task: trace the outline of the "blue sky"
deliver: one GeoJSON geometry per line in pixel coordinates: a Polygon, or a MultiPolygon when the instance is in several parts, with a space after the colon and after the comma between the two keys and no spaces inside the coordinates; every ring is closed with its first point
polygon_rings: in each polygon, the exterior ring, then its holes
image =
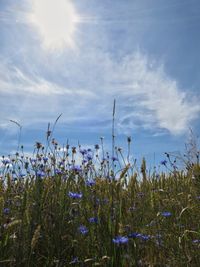
{"type": "Polygon", "coordinates": [[[0,154],[12,153],[16,150],[18,130],[17,126],[8,120],[14,120],[22,124],[22,142],[27,152],[32,152],[35,141],[44,141],[48,122],[53,123],[59,114],[63,113],[55,129],[55,136],[60,144],[64,144],[68,138],[71,144],[77,144],[78,139],[82,145],[92,145],[99,142],[99,137],[104,136],[105,144],[109,150],[111,138],[112,101],[116,98],[116,142],[121,146],[126,146],[126,137],[130,135],[133,139],[132,150],[134,158],[144,156],[152,162],[161,160],[164,152],[182,151],[187,138],[190,126],[197,135],[200,129],[199,118],[200,111],[199,98],[200,75],[199,77],[200,55],[199,51],[200,43],[200,0],[125,0],[105,0],[101,1],[77,0],[72,1],[62,0],[20,0],[16,1],[6,0],[1,0],[0,5],[0,154]]]}

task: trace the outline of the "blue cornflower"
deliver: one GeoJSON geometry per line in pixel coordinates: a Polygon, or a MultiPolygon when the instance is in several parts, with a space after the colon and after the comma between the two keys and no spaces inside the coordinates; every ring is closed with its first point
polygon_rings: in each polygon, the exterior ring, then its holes
{"type": "Polygon", "coordinates": [[[162,214],[161,215],[165,217],[170,217],[172,215],[171,212],[165,211],[160,213],[162,214]]]}
{"type": "Polygon", "coordinates": [[[87,159],[88,161],[92,160],[92,156],[91,155],[87,155],[87,159]]]}
{"type": "Polygon", "coordinates": [[[193,243],[196,244],[200,243],[200,239],[199,239],[192,240],[193,243]]]}
{"type": "Polygon", "coordinates": [[[43,157],[43,161],[46,163],[48,161],[48,157],[43,157]]]}
{"type": "Polygon", "coordinates": [[[78,257],[74,257],[70,263],[68,264],[75,264],[79,262],[78,257]]]}
{"type": "Polygon", "coordinates": [[[55,174],[59,174],[57,175],[62,174],[62,171],[58,169],[56,169],[55,172],[55,174]]]}
{"type": "Polygon", "coordinates": [[[8,214],[10,213],[10,209],[8,208],[4,208],[3,213],[7,215],[8,214]]]}
{"type": "Polygon", "coordinates": [[[90,223],[98,223],[98,218],[94,217],[92,217],[88,219],[90,223]]]}
{"type": "Polygon", "coordinates": [[[82,170],[80,166],[73,166],[72,165],[71,170],[77,172],[81,172],[82,170]]]}
{"type": "Polygon", "coordinates": [[[10,162],[11,161],[7,159],[3,159],[5,160],[2,160],[2,163],[5,165],[9,164],[10,162]]]}
{"type": "Polygon", "coordinates": [[[142,236],[142,234],[135,232],[136,233],[132,233],[127,236],[130,238],[137,238],[142,236]]]}
{"type": "Polygon", "coordinates": [[[36,176],[41,178],[42,177],[46,176],[45,175],[45,173],[43,171],[39,170],[40,171],[36,171],[36,176]]]}
{"type": "Polygon", "coordinates": [[[147,235],[135,232],[136,233],[132,233],[127,236],[130,238],[138,238],[144,241],[146,241],[150,239],[152,237],[149,235],[147,235]]]}
{"type": "Polygon", "coordinates": [[[166,166],[167,162],[168,161],[164,160],[160,162],[160,164],[166,166]]]}
{"type": "Polygon", "coordinates": [[[68,195],[70,198],[79,199],[81,199],[83,195],[82,193],[77,193],[69,192],[68,195]]]}
{"type": "Polygon", "coordinates": [[[128,243],[128,237],[124,236],[118,236],[114,238],[113,237],[113,242],[116,244],[123,244],[128,243]]]}
{"type": "Polygon", "coordinates": [[[150,239],[152,237],[150,235],[146,235],[142,234],[140,237],[141,240],[146,241],[150,239]]]}
{"type": "Polygon", "coordinates": [[[80,149],[80,153],[83,155],[87,154],[87,150],[85,149],[80,149]]]}
{"type": "Polygon", "coordinates": [[[84,235],[88,233],[89,230],[88,230],[86,226],[82,225],[78,228],[78,229],[80,233],[84,235]]]}
{"type": "Polygon", "coordinates": [[[95,185],[95,181],[92,179],[86,181],[86,185],[91,187],[91,186],[95,185]]]}

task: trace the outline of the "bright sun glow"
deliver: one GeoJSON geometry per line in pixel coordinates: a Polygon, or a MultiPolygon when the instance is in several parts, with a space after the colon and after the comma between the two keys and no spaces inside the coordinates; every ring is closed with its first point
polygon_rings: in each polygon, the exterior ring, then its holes
{"type": "Polygon", "coordinates": [[[72,3],[68,0],[31,0],[31,12],[29,16],[29,20],[38,30],[40,34],[43,46],[47,49],[53,49],[60,50],[66,48],[64,47],[68,47],[75,48],[74,37],[74,33],[76,29],[77,23],[79,22],[79,18],[72,3]]]}

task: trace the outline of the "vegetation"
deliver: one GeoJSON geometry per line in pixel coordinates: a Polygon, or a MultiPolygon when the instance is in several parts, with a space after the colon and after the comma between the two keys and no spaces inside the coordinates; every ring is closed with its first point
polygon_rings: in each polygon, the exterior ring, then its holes
{"type": "Polygon", "coordinates": [[[142,162],[140,170],[136,169],[136,161],[130,162],[130,150],[131,138],[128,136],[128,154],[125,158],[121,148],[115,147],[114,128],[114,119],[112,133],[113,145],[111,157],[104,149],[103,137],[101,143],[93,148],[72,147],[68,144],[61,148],[57,142],[52,136],[53,131],[48,127],[46,148],[39,141],[35,145],[35,150],[32,157],[24,156],[23,147],[14,156],[2,157],[0,171],[0,266],[17,266],[21,267],[44,266],[50,267],[85,266],[111,266],[115,267],[142,266],[156,267],[163,266],[200,266],[200,175],[199,152],[193,142],[187,148],[187,153],[183,159],[185,166],[182,170],[177,170],[177,159],[173,160],[170,155],[166,153],[166,159],[160,163],[166,168],[166,172],[157,173],[156,169],[152,174],[147,172],[145,158],[142,162]]]}
{"type": "MultiPolygon", "coordinates": [[[[185,170],[179,172],[167,153],[167,158],[161,164],[172,167],[171,171],[159,174],[155,172],[149,176],[146,170],[145,160],[143,160],[140,172],[136,171],[136,166],[123,157],[121,148],[115,148],[115,157],[109,157],[109,153],[104,153],[103,142],[101,148],[97,145],[92,149],[86,149],[71,147],[67,144],[65,148],[61,149],[55,139],[51,139],[46,150],[41,143],[37,142],[34,157],[30,158],[19,152],[13,157],[2,157],[0,189],[0,266],[200,266],[200,166],[198,161],[187,165],[185,170]],[[141,174],[141,178],[137,178],[141,174]]],[[[132,140],[128,138],[128,146],[132,140]]]]}

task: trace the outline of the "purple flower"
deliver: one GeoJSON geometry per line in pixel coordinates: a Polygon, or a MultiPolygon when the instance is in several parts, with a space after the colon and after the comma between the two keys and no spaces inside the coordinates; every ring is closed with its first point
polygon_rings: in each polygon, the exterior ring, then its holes
{"type": "Polygon", "coordinates": [[[95,185],[95,181],[91,179],[86,181],[86,185],[90,187],[94,185],[95,185]]]}
{"type": "Polygon", "coordinates": [[[87,154],[87,150],[85,149],[80,149],[80,153],[83,155],[87,154]]]}
{"type": "Polygon", "coordinates": [[[171,212],[165,211],[160,213],[162,214],[161,215],[165,217],[170,217],[172,215],[171,212]]]}
{"type": "Polygon", "coordinates": [[[46,176],[45,175],[45,173],[44,172],[39,170],[39,171],[36,172],[36,176],[41,178],[42,177],[46,176]]]}
{"type": "Polygon", "coordinates": [[[78,230],[79,232],[84,235],[87,234],[89,230],[88,230],[86,226],[82,225],[78,228],[78,230]]]}
{"type": "Polygon", "coordinates": [[[149,235],[147,235],[135,232],[136,233],[132,233],[127,236],[130,238],[138,238],[144,241],[146,241],[150,239],[152,237],[149,235]]]}
{"type": "Polygon", "coordinates": [[[43,161],[46,163],[48,161],[48,157],[43,157],[43,161]]]}
{"type": "Polygon", "coordinates": [[[11,161],[7,159],[3,159],[5,160],[2,160],[2,163],[5,165],[9,164],[10,162],[11,161]]]}
{"type": "Polygon", "coordinates": [[[68,264],[75,264],[79,262],[78,257],[74,257],[70,263],[68,264]]]}
{"type": "Polygon", "coordinates": [[[3,213],[7,215],[10,213],[10,209],[8,208],[4,208],[3,213]]]}
{"type": "Polygon", "coordinates": [[[112,161],[115,162],[113,161],[118,161],[118,158],[114,157],[112,157],[112,161]]]}
{"type": "Polygon", "coordinates": [[[56,169],[55,172],[55,174],[60,175],[58,174],[62,174],[62,171],[58,169],[56,169]]]}
{"type": "Polygon", "coordinates": [[[82,170],[80,166],[73,166],[72,165],[71,170],[77,172],[81,172],[82,170]]]}
{"type": "Polygon", "coordinates": [[[68,195],[70,198],[77,199],[81,199],[83,195],[82,193],[77,193],[69,192],[68,195]]]}
{"type": "Polygon", "coordinates": [[[98,223],[98,218],[94,217],[92,217],[88,219],[90,223],[98,223]]]}
{"type": "Polygon", "coordinates": [[[118,236],[114,238],[113,237],[113,242],[116,244],[123,244],[128,243],[128,237],[122,236],[118,236]]]}
{"type": "Polygon", "coordinates": [[[87,159],[88,161],[92,160],[92,156],[91,155],[87,155],[87,159]]]}
{"type": "Polygon", "coordinates": [[[130,238],[137,238],[142,236],[142,234],[135,232],[136,233],[132,233],[127,236],[130,238]]]}
{"type": "Polygon", "coordinates": [[[160,164],[166,166],[167,162],[168,161],[164,160],[160,162],[160,164]]]}
{"type": "Polygon", "coordinates": [[[192,240],[193,243],[196,244],[200,243],[200,239],[199,239],[192,240]]]}
{"type": "Polygon", "coordinates": [[[146,235],[142,234],[140,237],[141,240],[146,241],[150,239],[152,237],[150,235],[146,235]]]}

